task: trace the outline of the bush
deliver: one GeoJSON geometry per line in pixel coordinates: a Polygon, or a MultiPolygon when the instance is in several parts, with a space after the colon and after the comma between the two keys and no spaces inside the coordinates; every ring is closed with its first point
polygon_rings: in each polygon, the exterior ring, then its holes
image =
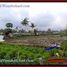
{"type": "Polygon", "coordinates": [[[67,42],[66,41],[62,43],[61,47],[62,47],[64,51],[67,51],[67,42]]]}
{"type": "MultiPolygon", "coordinates": [[[[13,63],[7,62],[9,63],[5,62],[1,63],[0,61],[0,64],[5,65],[3,64],[10,65],[39,65],[40,64],[38,58],[42,57],[41,58],[45,61],[47,62],[47,61],[50,57],[50,55],[52,55],[56,56],[54,55],[58,52],[61,56],[62,53],[63,52],[58,49],[54,49],[49,51],[45,51],[44,48],[39,47],[35,47],[27,46],[20,45],[14,44],[16,45],[5,43],[0,43],[0,59],[6,59],[4,60],[8,59],[9,60],[13,59],[16,60],[14,59],[19,60],[25,60],[30,59],[28,60],[33,60],[33,62],[18,62],[20,61],[16,62],[11,62],[13,63]]],[[[66,48],[67,46],[66,47],[67,43],[62,43],[65,45],[62,45],[65,51],[66,50],[67,50],[66,48]]],[[[65,52],[64,50],[64,56],[67,57],[67,51],[65,52]]],[[[52,57],[53,56],[51,56],[51,57],[52,57]]]]}

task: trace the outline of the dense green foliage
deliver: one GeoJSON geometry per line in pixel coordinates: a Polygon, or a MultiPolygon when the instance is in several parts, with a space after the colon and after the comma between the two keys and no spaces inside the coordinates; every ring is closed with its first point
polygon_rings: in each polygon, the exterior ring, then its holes
{"type": "MultiPolygon", "coordinates": [[[[46,49],[42,47],[34,47],[22,45],[16,44],[0,43],[0,59],[3,60],[3,59],[8,60],[17,60],[17,62],[3,62],[5,61],[1,62],[0,60],[0,65],[10,65],[8,64],[12,65],[10,64],[15,65],[39,65],[40,63],[39,59],[37,58],[42,58],[45,62],[46,65],[47,63],[46,64],[47,60],[53,56],[55,56],[55,52],[56,54],[57,52],[61,55],[62,55],[62,51],[59,49],[55,49],[48,51],[44,50],[46,49]],[[18,61],[20,60],[24,61],[22,62],[18,61]]],[[[63,52],[65,57],[67,57],[67,53],[66,49],[67,45],[66,47],[67,43],[66,41],[65,44],[64,42],[62,46],[65,46],[63,47],[64,51],[65,52],[63,52]]],[[[56,64],[57,64],[57,63],[56,62],[56,64]]]]}
{"type": "Polygon", "coordinates": [[[12,23],[8,23],[7,22],[6,27],[11,27],[12,29],[13,25],[12,23]]]}

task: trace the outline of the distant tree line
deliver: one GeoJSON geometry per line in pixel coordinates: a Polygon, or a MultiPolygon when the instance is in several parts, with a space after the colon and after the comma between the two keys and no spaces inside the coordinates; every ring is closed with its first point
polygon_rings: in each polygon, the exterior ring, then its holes
{"type": "MultiPolygon", "coordinates": [[[[36,26],[35,24],[30,22],[29,19],[26,17],[26,18],[24,18],[23,20],[21,20],[22,28],[24,26],[25,27],[25,30],[24,29],[18,30],[18,26],[16,27],[16,29],[13,29],[13,26],[14,26],[12,23],[6,23],[5,27],[6,26],[6,28],[5,29],[0,29],[0,33],[3,34],[3,32],[6,38],[7,36],[10,37],[12,33],[15,33],[18,32],[18,33],[26,32],[26,30],[31,33],[31,30],[27,30],[27,27],[30,27],[32,29],[34,35],[38,35],[37,33],[38,33],[38,30],[35,28],[36,26]],[[29,25],[29,24],[31,24],[29,25]],[[18,30],[18,31],[17,31],[18,30]]],[[[67,29],[64,30],[63,31],[59,31],[58,34],[60,34],[60,35],[67,35],[67,29]]],[[[51,35],[52,34],[53,35],[54,34],[53,31],[50,28],[46,31],[46,34],[48,34],[51,35]]],[[[42,32],[42,31],[41,32],[42,32]]]]}

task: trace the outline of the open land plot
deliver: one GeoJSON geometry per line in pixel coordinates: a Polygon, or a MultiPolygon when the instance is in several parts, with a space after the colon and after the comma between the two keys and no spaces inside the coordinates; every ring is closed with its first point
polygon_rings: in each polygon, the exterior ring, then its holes
{"type": "Polygon", "coordinates": [[[64,36],[62,37],[58,35],[48,35],[46,36],[22,36],[19,38],[14,38],[6,40],[5,42],[12,43],[27,44],[28,45],[29,44],[31,46],[51,46],[49,45],[53,42],[55,42],[61,45],[61,43],[63,43],[64,42],[66,37],[64,36]]]}

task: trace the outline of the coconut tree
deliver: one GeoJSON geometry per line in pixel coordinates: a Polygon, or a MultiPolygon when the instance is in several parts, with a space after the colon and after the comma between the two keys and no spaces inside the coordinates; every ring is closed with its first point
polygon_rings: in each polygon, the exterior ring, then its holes
{"type": "Polygon", "coordinates": [[[29,23],[28,18],[24,18],[21,22],[21,24],[25,26],[25,28],[28,24],[29,23]]]}
{"type": "Polygon", "coordinates": [[[33,29],[35,27],[34,22],[33,24],[32,22],[30,27],[33,29]]]}
{"type": "Polygon", "coordinates": [[[37,34],[37,30],[33,28],[37,27],[33,24],[35,23],[31,23],[31,26],[30,27],[32,28],[35,35],[37,34]]]}
{"type": "Polygon", "coordinates": [[[34,29],[34,34],[37,35],[39,35],[37,33],[37,29],[34,29]]]}

